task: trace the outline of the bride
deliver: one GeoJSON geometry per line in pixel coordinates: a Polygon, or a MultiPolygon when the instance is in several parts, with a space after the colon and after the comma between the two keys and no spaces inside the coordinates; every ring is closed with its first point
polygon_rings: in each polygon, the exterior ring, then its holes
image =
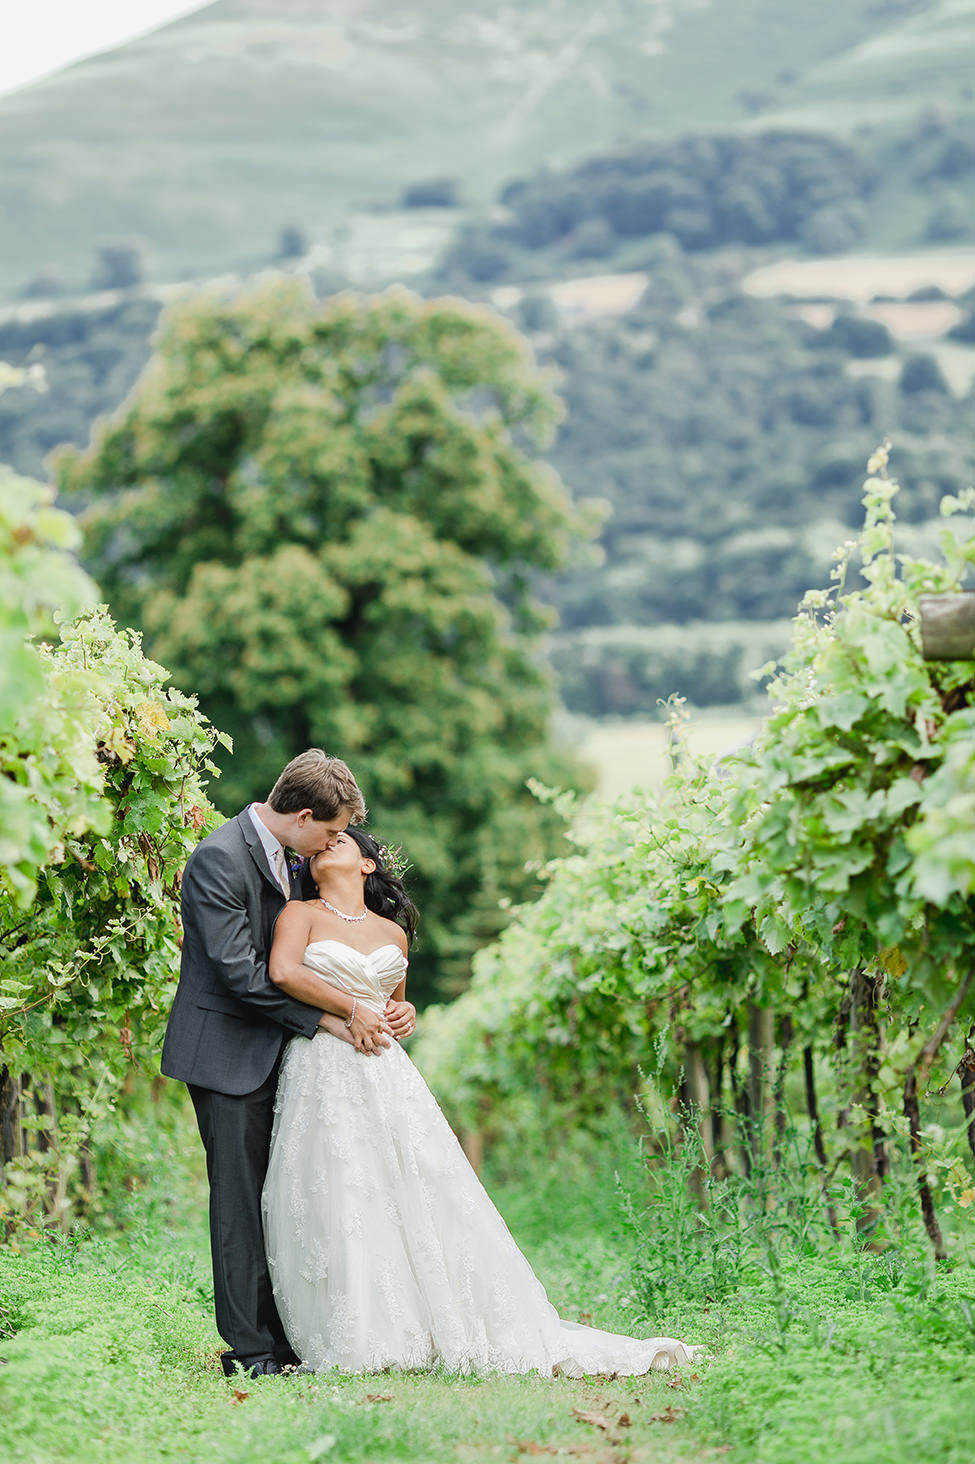
{"type": "Polygon", "coordinates": [[[414,933],[417,914],[399,879],[384,867],[380,847],[369,835],[351,827],[307,866],[318,896],[289,904],[278,918],[270,960],[271,980],[285,991],[299,966],[314,970],[346,1009],[349,1043],[326,1033],[290,1042],[281,1067],[263,1206],[266,1247],[275,1300],[290,1343],[307,1368],[355,1372],[442,1367],[462,1373],[641,1374],[689,1360],[697,1350],[675,1339],[623,1337],[561,1320],[470,1166],[424,1080],[396,1039],[412,1031],[416,1013],[405,999],[408,941],[414,933]]]}

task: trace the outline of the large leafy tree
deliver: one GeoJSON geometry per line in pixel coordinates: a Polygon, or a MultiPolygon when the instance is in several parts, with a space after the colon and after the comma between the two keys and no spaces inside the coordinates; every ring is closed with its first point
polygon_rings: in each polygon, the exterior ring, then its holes
{"type": "Polygon", "coordinates": [[[558,820],[529,796],[525,780],[571,778],[547,740],[552,690],[537,647],[547,616],[531,596],[531,576],[558,567],[584,524],[554,472],[534,455],[558,420],[558,404],[520,337],[491,314],[452,300],[426,302],[401,289],[373,298],[344,295],[320,304],[293,281],[276,280],[235,299],[206,294],[164,317],[153,360],[118,416],[99,427],[89,452],[63,451],[59,463],[61,487],[86,501],[87,557],[118,617],[143,629],[149,651],[170,666],[179,683],[197,688],[206,714],[233,735],[235,750],[217,792],[226,810],[265,792],[282,764],[305,744],[321,745],[346,757],[360,777],[378,833],[407,850],[425,919],[416,975],[448,986],[462,975],[470,950],[497,929],[499,897],[524,893],[528,867],[551,851],[558,820]]]}

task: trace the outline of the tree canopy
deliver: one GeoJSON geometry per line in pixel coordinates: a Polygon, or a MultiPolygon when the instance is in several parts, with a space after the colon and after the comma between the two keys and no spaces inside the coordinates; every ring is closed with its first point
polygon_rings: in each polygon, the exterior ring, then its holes
{"type": "Polygon", "coordinates": [[[725,133],[630,141],[561,170],[541,169],[531,177],[513,180],[499,192],[500,209],[488,220],[471,223],[448,252],[446,266],[476,281],[504,278],[522,251],[554,251],[576,259],[610,256],[621,242],[666,233],[692,252],[738,243],[754,246],[797,240],[814,253],[830,253],[849,249],[862,239],[868,220],[865,204],[877,181],[874,166],[858,149],[828,133],[775,131],[758,134],[725,133]]]}
{"type": "Polygon", "coordinates": [[[86,500],[87,557],[119,619],[143,629],[148,650],[198,691],[207,716],[232,735],[236,751],[217,792],[225,810],[266,793],[283,763],[305,745],[322,745],[348,759],[362,782],[375,829],[409,854],[415,892],[425,912],[419,967],[437,960],[438,979],[462,974],[470,950],[498,928],[498,897],[526,891],[525,866],[551,853],[558,820],[529,797],[526,779],[572,781],[572,773],[547,742],[551,689],[535,643],[548,618],[531,594],[531,576],[558,568],[586,522],[551,469],[532,455],[558,421],[558,404],[523,340],[490,313],[452,300],[424,302],[400,289],[372,299],[346,295],[318,304],[294,281],[271,281],[236,299],[206,294],[165,316],[152,361],[118,416],[99,427],[90,452],[63,451],[58,461],[62,489],[86,500]]]}

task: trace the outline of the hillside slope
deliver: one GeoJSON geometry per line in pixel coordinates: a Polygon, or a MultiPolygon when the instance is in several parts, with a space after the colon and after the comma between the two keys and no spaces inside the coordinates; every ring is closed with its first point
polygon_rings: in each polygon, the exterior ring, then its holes
{"type": "Polygon", "coordinates": [[[854,45],[812,62],[792,86],[779,88],[769,101],[763,124],[830,128],[841,132],[855,127],[899,125],[914,119],[925,106],[940,114],[971,114],[975,108],[975,0],[928,0],[924,4],[905,0],[884,0],[873,8],[880,23],[854,45]]]}
{"type": "Polygon", "coordinates": [[[266,259],[282,226],[297,224],[312,238],[333,233],[351,209],[391,205],[414,179],[456,177],[467,200],[483,203],[501,181],[544,164],[564,164],[627,137],[739,126],[821,103],[853,126],[874,46],[916,59],[920,35],[941,48],[932,67],[902,66],[895,76],[897,105],[906,116],[933,99],[970,107],[965,81],[943,68],[952,55],[962,64],[975,44],[975,0],[717,0],[609,0],[595,9],[579,0],[420,0],[395,10],[376,0],[219,0],[205,10],[0,100],[0,208],[7,223],[0,292],[14,293],[44,267],[75,287],[83,282],[97,241],[120,233],[145,239],[156,279],[250,267],[266,259]]]}

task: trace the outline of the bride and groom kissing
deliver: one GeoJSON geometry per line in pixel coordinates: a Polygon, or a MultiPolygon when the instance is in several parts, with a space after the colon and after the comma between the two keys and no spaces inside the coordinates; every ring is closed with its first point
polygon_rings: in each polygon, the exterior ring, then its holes
{"type": "Polygon", "coordinates": [[[180,975],[163,1047],[162,1072],[187,1084],[205,1149],[210,1193],[210,1231],[217,1329],[229,1348],[220,1357],[227,1376],[336,1369],[352,1373],[440,1367],[457,1373],[640,1374],[688,1360],[695,1350],[675,1339],[622,1337],[561,1320],[474,1173],[422,1077],[400,1043],[415,1030],[416,1010],[406,999],[408,953],[418,914],[380,844],[363,829],[366,807],[353,775],[342,760],[311,748],[288,763],[263,803],[254,803],[202,841],[187,862],[181,886],[183,937],[180,975]]]}

